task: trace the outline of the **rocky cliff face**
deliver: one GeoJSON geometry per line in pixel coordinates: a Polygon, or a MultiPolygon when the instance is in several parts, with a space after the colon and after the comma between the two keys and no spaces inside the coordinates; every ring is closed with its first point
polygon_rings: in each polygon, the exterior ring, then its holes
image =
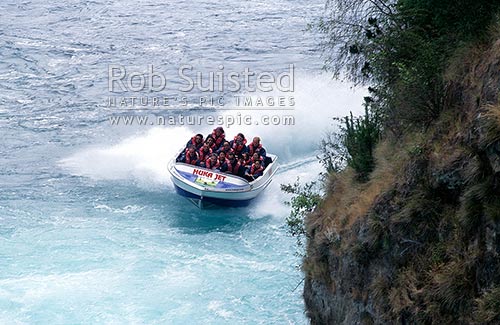
{"type": "Polygon", "coordinates": [[[426,131],[408,134],[402,139],[384,141],[377,150],[377,167],[368,183],[360,185],[352,181],[348,171],[332,177],[327,198],[306,221],[308,236],[307,253],[303,267],[305,275],[304,297],[308,316],[313,324],[464,323],[500,323],[500,106],[499,102],[500,82],[500,40],[486,48],[471,50],[450,68],[445,108],[439,120],[426,131]]]}

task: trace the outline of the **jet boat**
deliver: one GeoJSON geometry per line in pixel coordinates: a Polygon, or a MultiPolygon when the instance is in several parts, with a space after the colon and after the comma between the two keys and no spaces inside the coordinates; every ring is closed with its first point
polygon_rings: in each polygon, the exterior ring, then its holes
{"type": "Polygon", "coordinates": [[[187,198],[197,206],[203,208],[211,205],[234,206],[246,206],[262,192],[270,183],[278,168],[278,156],[271,154],[267,154],[266,161],[267,163],[263,172],[263,175],[251,181],[238,176],[180,162],[175,158],[169,163],[168,169],[177,193],[187,198]]]}

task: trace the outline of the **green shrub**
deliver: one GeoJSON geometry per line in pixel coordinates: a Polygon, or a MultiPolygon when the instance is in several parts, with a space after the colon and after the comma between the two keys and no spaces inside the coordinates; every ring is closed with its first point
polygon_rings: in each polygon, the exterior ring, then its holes
{"type": "Polygon", "coordinates": [[[285,203],[291,207],[290,215],[285,219],[288,227],[288,231],[292,236],[296,238],[299,250],[303,245],[304,240],[306,236],[306,232],[304,220],[307,214],[313,211],[315,207],[319,204],[322,198],[319,192],[318,186],[316,182],[312,182],[301,185],[298,177],[294,184],[281,184],[280,186],[282,191],[289,194],[292,194],[292,198],[285,203]]]}
{"type": "Polygon", "coordinates": [[[381,130],[377,114],[370,112],[368,104],[365,107],[365,115],[360,117],[353,117],[352,113],[344,119],[344,125],[339,129],[342,136],[343,144],[348,154],[347,159],[347,165],[353,168],[356,172],[358,180],[363,182],[368,180],[369,175],[375,166],[375,162],[373,152],[376,145],[379,139],[381,130]]]}
{"type": "Polygon", "coordinates": [[[362,182],[367,181],[369,175],[375,166],[375,162],[373,152],[381,134],[381,127],[379,115],[371,108],[371,101],[370,97],[365,97],[365,116],[354,117],[352,113],[344,118],[335,118],[334,120],[338,122],[336,131],[328,134],[322,139],[319,147],[320,153],[317,157],[328,173],[339,172],[347,166],[353,168],[356,173],[356,179],[362,182]]]}

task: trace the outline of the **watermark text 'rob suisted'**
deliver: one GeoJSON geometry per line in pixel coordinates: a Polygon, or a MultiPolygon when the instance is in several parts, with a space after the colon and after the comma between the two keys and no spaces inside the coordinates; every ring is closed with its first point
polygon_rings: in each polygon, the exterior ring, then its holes
{"type": "MultiPolygon", "coordinates": [[[[201,72],[203,71],[195,71],[193,65],[182,65],[177,70],[177,74],[171,81],[175,85],[178,92],[189,92],[196,90],[203,92],[263,92],[263,93],[275,91],[285,93],[294,91],[294,65],[290,64],[287,71],[279,73],[275,73],[267,71],[258,72],[254,71],[247,67],[240,71],[224,71],[224,66],[219,64],[215,71],[201,72]]],[[[152,64],[147,65],[146,71],[131,70],[126,66],[114,64],[108,66],[108,92],[139,92],[143,91],[154,92],[160,92],[166,89],[169,80],[165,73],[155,70],[152,64]]]]}

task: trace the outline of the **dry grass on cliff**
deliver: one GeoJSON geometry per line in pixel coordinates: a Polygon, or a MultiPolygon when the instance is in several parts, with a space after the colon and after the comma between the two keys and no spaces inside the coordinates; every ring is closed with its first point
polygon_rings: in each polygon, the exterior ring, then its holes
{"type": "Polygon", "coordinates": [[[496,104],[498,105],[493,105],[487,106],[487,108],[486,117],[487,117],[494,121],[499,125],[500,125],[500,104],[496,104]]]}
{"type": "Polygon", "coordinates": [[[401,173],[409,154],[404,148],[413,147],[419,140],[414,138],[409,141],[403,141],[385,140],[380,143],[375,150],[376,168],[370,176],[370,180],[365,183],[360,183],[356,181],[352,169],[348,168],[340,173],[332,175],[329,184],[327,199],[322,203],[320,211],[311,216],[308,221],[308,229],[320,227],[323,236],[315,236],[315,240],[331,240],[332,234],[339,234],[348,229],[353,225],[355,221],[366,215],[377,197],[392,187],[397,180],[395,176],[401,173]]]}

